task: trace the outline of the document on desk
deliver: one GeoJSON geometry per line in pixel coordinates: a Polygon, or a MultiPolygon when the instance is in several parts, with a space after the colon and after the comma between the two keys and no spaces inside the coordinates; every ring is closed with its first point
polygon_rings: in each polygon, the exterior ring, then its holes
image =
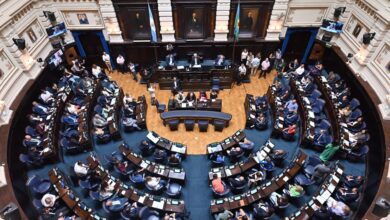
{"type": "Polygon", "coordinates": [[[182,146],[184,147],[177,147],[176,144],[173,144],[171,148],[171,151],[183,154],[185,154],[186,148],[187,147],[182,146]]]}
{"type": "Polygon", "coordinates": [[[328,189],[330,192],[334,192],[334,191],[336,187],[334,184],[330,184],[328,187],[328,189]]]}
{"type": "Polygon", "coordinates": [[[149,164],[143,160],[142,160],[140,165],[138,165],[142,168],[147,168],[149,164]]]}
{"type": "Polygon", "coordinates": [[[231,176],[232,174],[230,169],[225,169],[225,172],[226,176],[231,176]]]}
{"type": "Polygon", "coordinates": [[[111,101],[110,105],[113,106],[116,102],[116,98],[113,98],[111,101]]]}
{"type": "Polygon", "coordinates": [[[308,114],[309,118],[315,119],[315,116],[313,112],[311,111],[309,111],[308,114]]]}
{"type": "Polygon", "coordinates": [[[250,114],[250,118],[255,119],[255,115],[254,114],[250,114]]]}
{"type": "Polygon", "coordinates": [[[143,202],[144,202],[146,197],[144,196],[140,196],[138,200],[139,203],[143,204],[143,202]]]}
{"type": "Polygon", "coordinates": [[[322,82],[326,83],[327,81],[326,77],[322,76],[321,77],[322,82]]]}
{"type": "Polygon", "coordinates": [[[201,68],[201,65],[197,64],[199,65],[193,65],[193,68],[201,68]]]}
{"type": "Polygon", "coordinates": [[[321,196],[323,195],[318,195],[316,198],[320,204],[324,204],[326,201],[327,200],[323,197],[321,196]]]}
{"type": "Polygon", "coordinates": [[[147,138],[155,144],[159,141],[160,138],[159,137],[155,137],[152,132],[149,132],[147,136],[147,138]]]}
{"type": "Polygon", "coordinates": [[[183,70],[184,68],[184,66],[177,66],[178,71],[179,70],[183,70]]]}
{"type": "Polygon", "coordinates": [[[341,175],[343,174],[343,169],[342,169],[338,167],[336,171],[338,173],[341,175]]]}
{"type": "Polygon", "coordinates": [[[158,209],[162,210],[164,207],[165,202],[163,201],[153,201],[152,206],[153,207],[157,209],[158,209]]]}

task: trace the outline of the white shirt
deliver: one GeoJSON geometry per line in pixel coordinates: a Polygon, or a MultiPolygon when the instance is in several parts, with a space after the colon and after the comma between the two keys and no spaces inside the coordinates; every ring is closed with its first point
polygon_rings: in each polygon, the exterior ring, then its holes
{"type": "Polygon", "coordinates": [[[97,78],[98,78],[100,73],[101,73],[101,67],[99,66],[95,67],[97,68],[92,68],[92,74],[97,78]]]}
{"type": "Polygon", "coordinates": [[[241,54],[241,60],[246,59],[248,55],[248,50],[246,53],[244,50],[241,54]]]}
{"type": "Polygon", "coordinates": [[[240,74],[246,74],[246,67],[244,66],[240,66],[238,70],[239,70],[240,74]]]}
{"type": "Polygon", "coordinates": [[[78,174],[86,175],[88,172],[89,168],[84,165],[80,165],[77,163],[75,163],[74,168],[75,173],[78,174]]]}
{"type": "Polygon", "coordinates": [[[117,61],[118,64],[124,64],[125,60],[123,56],[118,56],[116,61],[117,61]]]}
{"type": "Polygon", "coordinates": [[[41,202],[43,206],[48,208],[53,207],[57,198],[55,195],[47,193],[48,194],[46,194],[42,197],[41,202]],[[46,201],[46,199],[49,198],[52,200],[48,203],[46,201]]]}
{"type": "Polygon", "coordinates": [[[298,74],[296,75],[302,75],[304,73],[305,69],[305,68],[301,66],[299,67],[294,71],[298,74]]]}
{"type": "Polygon", "coordinates": [[[264,60],[261,65],[262,66],[262,70],[267,70],[270,66],[270,62],[268,60],[264,60]]]}
{"type": "Polygon", "coordinates": [[[103,53],[102,58],[102,60],[105,62],[110,62],[110,58],[109,54],[105,54],[105,56],[103,53]]]}
{"type": "Polygon", "coordinates": [[[46,102],[50,99],[52,98],[52,94],[48,91],[45,91],[41,93],[40,98],[45,102],[46,102]]]}

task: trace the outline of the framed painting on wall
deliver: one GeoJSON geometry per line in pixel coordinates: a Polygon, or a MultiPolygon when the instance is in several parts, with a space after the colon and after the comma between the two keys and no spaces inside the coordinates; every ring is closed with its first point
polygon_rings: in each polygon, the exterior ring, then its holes
{"type": "Polygon", "coordinates": [[[242,7],[240,13],[240,25],[239,23],[240,28],[240,32],[239,36],[245,38],[249,38],[255,36],[256,30],[255,30],[257,25],[259,13],[259,8],[246,7],[242,7]]]}
{"type": "Polygon", "coordinates": [[[204,38],[204,10],[201,8],[186,8],[186,13],[184,13],[184,17],[182,19],[183,22],[185,22],[185,38],[200,39],[204,38]]]}
{"type": "Polygon", "coordinates": [[[356,24],[356,25],[352,33],[352,34],[354,37],[358,37],[361,31],[362,27],[360,24],[356,24]]]}
{"type": "Polygon", "coordinates": [[[77,13],[77,17],[79,21],[79,23],[80,25],[85,24],[89,24],[89,21],[87,17],[86,13],[79,13],[78,15],[77,13]]]}

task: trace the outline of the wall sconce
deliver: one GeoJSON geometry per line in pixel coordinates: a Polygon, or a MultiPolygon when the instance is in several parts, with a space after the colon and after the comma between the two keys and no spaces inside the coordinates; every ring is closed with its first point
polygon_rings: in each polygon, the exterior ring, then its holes
{"type": "Polygon", "coordinates": [[[341,14],[345,12],[346,8],[347,7],[339,7],[335,9],[334,16],[335,18],[339,18],[341,14]]]}
{"type": "Polygon", "coordinates": [[[24,50],[26,47],[25,40],[22,38],[14,38],[12,39],[13,41],[17,46],[19,50],[24,50]]]}
{"type": "Polygon", "coordinates": [[[376,33],[367,33],[363,35],[363,43],[367,45],[368,44],[369,44],[371,40],[375,37],[376,33]]]}

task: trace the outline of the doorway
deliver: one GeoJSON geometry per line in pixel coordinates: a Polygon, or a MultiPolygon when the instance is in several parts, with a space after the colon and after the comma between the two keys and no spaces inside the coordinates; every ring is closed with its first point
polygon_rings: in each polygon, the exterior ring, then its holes
{"type": "Polygon", "coordinates": [[[104,64],[101,57],[102,57],[103,52],[109,53],[108,45],[103,35],[102,31],[73,31],[72,34],[75,40],[76,45],[77,49],[79,55],[84,58],[89,58],[85,60],[85,65],[87,68],[91,68],[92,64],[96,64],[102,67],[104,64]]]}
{"type": "Polygon", "coordinates": [[[287,62],[294,59],[298,59],[301,63],[305,63],[309,56],[314,43],[318,32],[318,28],[289,28],[286,33],[285,38],[283,42],[282,49],[282,53],[284,58],[287,62]]]}

